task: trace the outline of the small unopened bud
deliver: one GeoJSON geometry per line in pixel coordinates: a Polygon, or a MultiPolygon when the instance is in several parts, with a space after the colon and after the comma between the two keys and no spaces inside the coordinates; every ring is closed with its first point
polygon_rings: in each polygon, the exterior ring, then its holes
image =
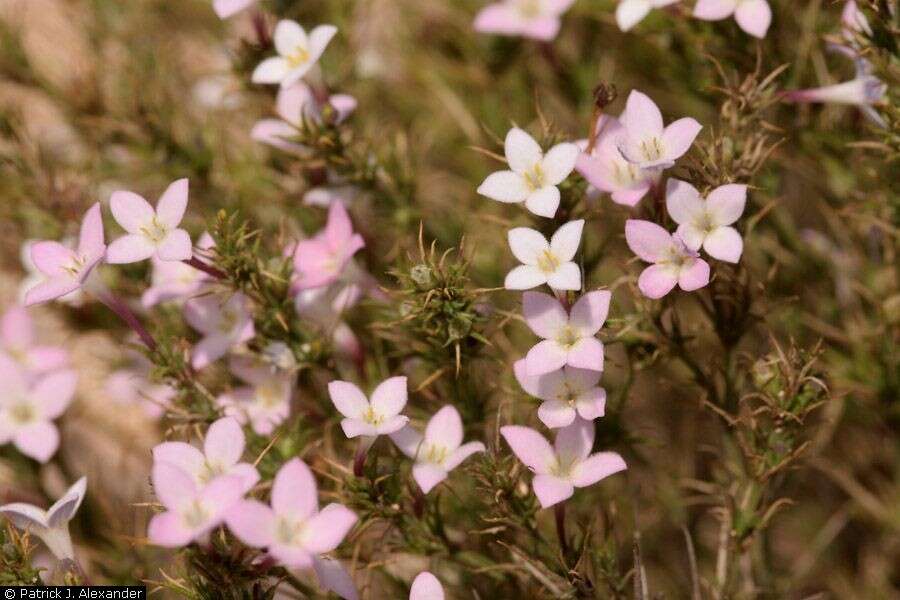
{"type": "Polygon", "coordinates": [[[596,86],[593,92],[594,103],[596,108],[601,111],[602,111],[617,98],[617,90],[615,85],[610,83],[602,82],[596,86]]]}
{"type": "Polygon", "coordinates": [[[425,264],[417,264],[410,269],[410,278],[420,287],[425,288],[430,287],[432,280],[432,272],[430,267],[425,264]]]}

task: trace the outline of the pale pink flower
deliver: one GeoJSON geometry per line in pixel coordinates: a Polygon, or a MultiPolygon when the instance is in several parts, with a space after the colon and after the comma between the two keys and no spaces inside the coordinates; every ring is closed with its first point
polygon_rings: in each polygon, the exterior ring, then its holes
{"type": "Polygon", "coordinates": [[[423,571],[417,575],[412,584],[410,592],[409,600],[444,600],[445,597],[443,588],[439,580],[431,573],[427,571],[423,571]]]}
{"type": "Polygon", "coordinates": [[[259,480],[259,474],[254,466],[241,460],[245,447],[245,437],[243,431],[237,421],[229,417],[223,417],[211,424],[204,439],[202,451],[187,443],[178,441],[161,443],[153,448],[154,463],[165,462],[172,464],[191,476],[198,487],[203,487],[220,476],[237,476],[244,482],[244,491],[249,491],[259,480]]]}
{"type": "Polygon", "coordinates": [[[249,423],[254,432],[260,435],[270,435],[276,427],[286,420],[290,413],[290,402],[293,386],[293,378],[291,372],[274,369],[245,357],[234,357],[229,364],[232,373],[248,384],[221,395],[216,401],[224,408],[226,415],[233,417],[241,424],[249,423]]]}
{"type": "MultiPolygon", "coordinates": [[[[30,239],[23,242],[21,246],[19,255],[21,264],[26,274],[24,278],[20,281],[17,294],[18,302],[24,305],[28,291],[45,280],[45,276],[36,266],[31,257],[31,246],[39,240],[30,239]]],[[[84,294],[79,290],[74,291],[58,298],[57,301],[73,306],[81,306],[84,302],[84,294]]],[[[75,247],[77,240],[71,237],[60,239],[61,244],[70,249],[75,247]]]]}
{"type": "Polygon", "coordinates": [[[533,288],[545,283],[554,290],[577,290],[581,288],[581,270],[573,260],[580,244],[584,220],[576,220],[564,224],[554,233],[549,242],[541,233],[533,229],[524,227],[514,228],[508,232],[508,241],[513,254],[522,264],[509,272],[505,280],[505,289],[522,290],[533,288]]]}
{"type": "Polygon", "coordinates": [[[687,117],[679,119],[664,127],[663,117],[657,105],[646,95],[634,89],[628,97],[625,110],[619,119],[624,129],[618,140],[618,147],[625,159],[644,169],[664,169],[672,166],[676,160],[686,153],[702,128],[700,124],[692,118],[687,117]]]}
{"type": "Polygon", "coordinates": [[[587,181],[599,190],[610,194],[613,201],[626,206],[635,206],[647,193],[659,177],[659,171],[654,169],[644,169],[626,160],[618,149],[618,141],[625,131],[619,120],[613,117],[605,115],[597,123],[597,141],[589,155],[586,150],[587,140],[582,147],[584,151],[578,157],[576,168],[587,181]]]}
{"type": "Polygon", "coordinates": [[[312,238],[298,242],[295,249],[293,258],[295,274],[294,291],[328,285],[336,280],[356,252],[366,246],[361,235],[354,232],[348,213],[342,203],[333,203],[329,208],[328,219],[324,230],[312,238]]]}
{"type": "MultiPolygon", "coordinates": [[[[303,153],[307,150],[304,146],[290,141],[307,122],[319,124],[323,122],[323,111],[326,107],[318,101],[309,85],[299,81],[289,87],[280,89],[276,101],[276,112],[282,119],[264,119],[257,122],[251,131],[251,138],[288,152],[303,153]]],[[[329,97],[327,105],[335,112],[335,123],[343,122],[355,109],[358,103],[351,95],[337,94],[329,97]]]]}
{"type": "Polygon", "coordinates": [[[758,38],[764,38],[769,28],[772,18],[772,12],[767,0],[699,0],[694,8],[693,16],[699,19],[711,21],[723,20],[733,15],[739,27],[748,34],[758,38]]]}
{"type": "Polygon", "coordinates": [[[602,371],[575,368],[567,365],[562,369],[536,376],[528,374],[526,358],[514,363],[514,372],[517,380],[523,389],[532,396],[539,398],[544,401],[538,409],[538,418],[549,428],[556,428],[568,426],[578,417],[589,421],[604,416],[607,395],[605,390],[598,386],[602,371]]]}
{"type": "Polygon", "coordinates": [[[540,433],[530,428],[519,426],[506,426],[501,428],[501,433],[515,454],[535,475],[531,485],[543,509],[547,508],[571,497],[576,489],[590,486],[611,475],[626,469],[626,464],[620,455],[614,452],[602,452],[591,454],[595,436],[594,423],[577,418],[572,424],[557,431],[553,447],[540,433]]]}
{"type": "Polygon", "coordinates": [[[202,487],[198,486],[193,477],[182,469],[168,462],[154,462],[151,474],[154,492],[167,511],[153,517],[148,526],[148,537],[151,543],[165,547],[182,547],[193,541],[202,539],[211,531],[224,522],[226,514],[240,501],[245,492],[245,480],[239,476],[221,476],[202,487]]]}
{"type": "Polygon", "coordinates": [[[633,252],[644,261],[653,264],[642,272],[639,278],[638,285],[643,294],[650,298],[657,299],[667,295],[677,284],[683,291],[693,291],[707,285],[709,281],[710,267],[696,252],[689,249],[679,236],[670,234],[657,224],[642,220],[627,220],[625,230],[627,243],[633,252]]]}
{"type": "Polygon", "coordinates": [[[25,503],[13,503],[0,506],[0,515],[7,517],[14,526],[40,538],[57,560],[75,560],[73,547],[68,527],[69,523],[77,512],[83,500],[86,490],[86,477],[81,477],[46,511],[33,505],[25,503]]]}
{"type": "Polygon", "coordinates": [[[607,317],[612,293],[602,289],[583,294],[568,313],[559,300],[550,295],[538,292],[526,292],[523,296],[523,316],[530,329],[544,340],[531,348],[525,359],[527,376],[539,376],[560,369],[566,365],[580,369],[602,371],[604,363],[604,348],[602,342],[594,337],[599,332],[607,317]]]}
{"type": "Polygon", "coordinates": [[[313,558],[313,568],[321,587],[336,594],[345,600],[359,600],[359,596],[352,578],[350,574],[344,566],[338,560],[324,556],[317,556],[313,558]]]}
{"type": "Polygon", "coordinates": [[[474,22],[474,29],[479,32],[513,36],[520,36],[545,41],[551,40],[557,36],[561,24],[560,17],[573,4],[575,0],[502,0],[483,8],[477,15],[474,22]]]}
{"type": "Polygon", "coordinates": [[[159,200],[155,209],[142,197],[130,191],[117,191],[112,194],[110,200],[110,207],[116,221],[128,233],[109,244],[106,258],[109,264],[122,264],[142,261],[154,256],[165,261],[178,261],[187,260],[192,257],[192,244],[188,232],[178,227],[182,221],[188,202],[188,179],[180,179],[170,184],[159,200]]]}
{"type": "Polygon", "coordinates": [[[295,307],[298,314],[331,334],[332,342],[337,353],[341,356],[354,360],[361,359],[363,351],[362,346],[353,330],[341,318],[342,313],[356,304],[362,293],[362,289],[357,285],[353,284],[341,285],[339,281],[330,285],[300,290],[295,297],[295,307]]]}
{"type": "Polygon", "coordinates": [[[617,6],[616,13],[616,20],[619,27],[622,31],[629,31],[648,15],[652,9],[665,7],[680,1],[678,0],[621,0],[617,6]]]}
{"type": "Polygon", "coordinates": [[[58,449],[60,437],[53,420],[61,416],[72,400],[76,391],[77,375],[73,370],[59,370],[36,377],[29,381],[19,366],[9,358],[0,356],[0,445],[11,443],[23,454],[43,463],[47,462],[58,449]]]}
{"type": "Polygon", "coordinates": [[[737,264],[743,251],[743,243],[740,233],[730,225],[736,222],[745,209],[747,185],[733,184],[723,185],[711,191],[705,200],[701,198],[699,192],[689,183],[675,179],[669,179],[667,183],[666,198],[667,210],[672,219],[680,225],[675,232],[690,250],[697,251],[702,247],[712,258],[737,264]]]}
{"type": "Polygon", "coordinates": [[[184,304],[184,316],[189,325],[204,336],[192,350],[191,365],[196,369],[202,369],[227,354],[233,347],[249,341],[255,334],[254,324],[249,299],[241,293],[233,293],[224,304],[219,297],[210,295],[192,299],[184,304]]]}
{"type": "Polygon", "coordinates": [[[149,371],[136,369],[120,369],[113,372],[107,377],[104,387],[106,394],[115,401],[124,404],[132,404],[140,406],[151,419],[160,419],[165,413],[166,408],[177,394],[173,388],[164,384],[154,384],[148,380],[149,371]]]}
{"type": "MultiPolygon", "coordinates": [[[[155,255],[151,257],[152,269],[151,284],[142,295],[141,302],[145,308],[150,308],[160,303],[176,300],[183,301],[195,295],[199,295],[211,281],[210,276],[202,271],[181,261],[172,261],[162,260],[155,255]]],[[[214,247],[214,242],[209,233],[204,233],[198,240],[197,247],[202,250],[209,250],[214,247]]]]}
{"type": "Polygon", "coordinates": [[[82,222],[77,248],[73,250],[57,242],[51,241],[42,241],[36,242],[30,246],[32,260],[37,269],[45,276],[44,280],[30,289],[26,294],[25,305],[29,306],[60,298],[82,288],[87,283],[95,268],[104,257],[106,250],[100,204],[96,202],[87,212],[82,222]]]}
{"type": "Polygon", "coordinates": [[[402,376],[389,378],[377,386],[373,392],[370,401],[356,385],[343,381],[331,381],[328,386],[329,395],[337,410],[345,417],[341,422],[341,426],[348,439],[360,436],[373,437],[393,433],[404,427],[409,422],[409,418],[400,414],[407,402],[407,378],[402,376]]]}
{"type": "Polygon", "coordinates": [[[279,84],[284,88],[288,87],[300,80],[316,65],[327,46],[338,30],[332,25],[320,25],[307,34],[303,27],[291,20],[280,20],[276,26],[273,37],[274,43],[278,56],[266,59],[257,66],[252,75],[252,82],[266,84],[279,84]]]}
{"type": "Polygon", "coordinates": [[[270,507],[256,500],[244,500],[230,511],[227,520],[228,526],[241,541],[252,547],[266,548],[268,553],[281,564],[291,568],[313,568],[316,556],[335,550],[357,521],[357,516],[345,506],[333,502],[319,511],[317,487],[312,473],[308,466],[298,458],[294,458],[281,467],[276,475],[272,489],[270,507]]]}
{"type": "Polygon", "coordinates": [[[0,357],[4,354],[21,365],[27,374],[38,374],[50,372],[67,366],[69,358],[67,351],[62,347],[40,345],[36,344],[34,325],[27,309],[20,306],[12,306],[0,318],[0,357]]]}
{"type": "Polygon", "coordinates": [[[551,218],[555,215],[560,202],[560,192],[557,186],[563,182],[574,169],[579,152],[578,146],[571,143],[563,143],[553,146],[545,155],[538,143],[524,130],[514,127],[508,133],[505,140],[505,153],[510,170],[500,171],[493,173],[487,177],[477,190],[479,194],[504,203],[519,203],[524,202],[527,209],[536,215],[551,218]]]}
{"type": "Polygon", "coordinates": [[[855,57],[854,61],[856,66],[856,78],[842,83],[816,88],[797,90],[785,92],[783,96],[785,100],[797,103],[826,103],[857,106],[868,119],[880,127],[887,127],[887,123],[874,107],[884,104],[888,90],[887,85],[872,74],[871,64],[863,58],[855,57]]]}
{"type": "Polygon", "coordinates": [[[464,434],[462,421],[459,413],[455,407],[448,405],[441,408],[428,422],[424,436],[409,425],[390,436],[401,452],[415,461],[412,471],[415,479],[423,493],[427,493],[446,478],[450,472],[471,455],[485,450],[484,444],[480,442],[462,443],[464,434]]]}
{"type": "Polygon", "coordinates": [[[841,17],[843,28],[842,33],[845,39],[850,43],[855,44],[859,34],[870,36],[872,35],[872,29],[865,15],[859,8],[856,0],[848,0],[844,6],[841,17]]]}
{"type": "Polygon", "coordinates": [[[213,7],[217,15],[222,19],[228,18],[248,8],[256,3],[256,0],[212,0],[213,7]]]}

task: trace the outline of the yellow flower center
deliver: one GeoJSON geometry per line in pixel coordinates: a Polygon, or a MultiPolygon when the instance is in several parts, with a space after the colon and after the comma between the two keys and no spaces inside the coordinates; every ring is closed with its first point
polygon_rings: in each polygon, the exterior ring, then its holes
{"type": "Polygon", "coordinates": [[[305,47],[298,46],[293,52],[286,57],[286,58],[291,69],[298,68],[308,62],[310,55],[308,51],[305,47]]]}
{"type": "Polygon", "coordinates": [[[448,448],[431,444],[428,446],[423,456],[423,459],[428,462],[439,464],[443,463],[450,453],[448,448]]]}
{"type": "Polygon", "coordinates": [[[184,523],[190,528],[194,528],[202,526],[207,520],[209,515],[207,509],[201,504],[199,500],[194,500],[188,508],[182,515],[184,523]]]}
{"type": "Polygon", "coordinates": [[[544,273],[554,273],[560,266],[561,262],[557,256],[550,249],[546,249],[537,257],[537,267],[544,273]]]}
{"type": "Polygon", "coordinates": [[[168,228],[160,223],[155,215],[151,221],[151,222],[141,227],[139,231],[145,237],[155,243],[160,243],[168,234],[168,228]]]}
{"type": "Polygon", "coordinates": [[[646,161],[655,161],[660,159],[663,154],[663,150],[661,141],[658,137],[654,137],[648,140],[642,140],[640,145],[642,154],[643,154],[646,161]]]}
{"type": "Polygon", "coordinates": [[[557,338],[559,345],[567,349],[571,349],[580,339],[581,336],[571,327],[567,325],[568,326],[563,327],[557,338]]]}
{"type": "Polygon", "coordinates": [[[363,415],[363,420],[367,423],[377,426],[383,423],[384,419],[382,415],[376,413],[372,407],[370,406],[363,415]]]}
{"type": "Polygon", "coordinates": [[[532,19],[540,15],[541,11],[540,4],[540,0],[520,0],[518,8],[521,16],[527,19],[532,19]]]}
{"type": "Polygon", "coordinates": [[[283,387],[280,382],[272,380],[264,383],[257,387],[256,394],[258,402],[264,407],[269,408],[273,408],[280,405],[284,400],[283,387]]]}
{"type": "Polygon", "coordinates": [[[32,405],[26,402],[18,402],[20,403],[13,404],[9,410],[9,414],[12,421],[21,425],[24,425],[34,421],[37,415],[32,405]]]}
{"type": "Polygon", "coordinates": [[[544,187],[545,176],[542,167],[540,163],[536,163],[531,169],[525,172],[523,176],[525,179],[528,186],[531,191],[535,191],[544,187]]]}

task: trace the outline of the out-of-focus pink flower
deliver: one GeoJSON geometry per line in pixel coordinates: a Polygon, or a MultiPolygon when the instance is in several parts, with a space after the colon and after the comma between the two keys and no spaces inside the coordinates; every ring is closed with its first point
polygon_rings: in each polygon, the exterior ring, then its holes
{"type": "Polygon", "coordinates": [[[578,417],[588,420],[604,416],[607,395],[605,390],[597,385],[602,375],[601,371],[568,367],[538,376],[529,375],[525,358],[514,363],[514,371],[517,381],[527,393],[544,401],[538,409],[538,417],[549,428],[556,428],[568,426],[578,417]]]}
{"type": "Polygon", "coordinates": [[[455,407],[448,405],[440,409],[429,421],[426,427],[424,437],[410,425],[391,435],[391,439],[405,455],[415,460],[412,473],[423,493],[427,493],[446,478],[450,472],[471,455],[486,450],[482,442],[471,442],[463,444],[463,427],[461,417],[455,407]]]}
{"type": "MultiPolygon", "coordinates": [[[[326,106],[317,101],[311,88],[305,82],[299,81],[291,86],[280,90],[276,102],[276,112],[282,119],[264,119],[257,122],[251,131],[251,138],[289,152],[302,153],[306,151],[306,147],[288,140],[297,135],[298,129],[304,127],[304,121],[321,124],[326,106]]],[[[351,96],[343,94],[334,94],[328,99],[327,107],[334,111],[334,121],[339,123],[344,120],[356,109],[357,101],[351,96]]]]}
{"type": "Polygon", "coordinates": [[[232,348],[253,338],[255,333],[249,298],[240,293],[235,293],[223,304],[220,298],[212,295],[192,299],[185,304],[184,316],[189,325],[204,336],[193,349],[191,361],[194,369],[202,369],[227,354],[232,348]]]}
{"type": "Polygon", "coordinates": [[[245,437],[243,431],[237,421],[229,417],[224,417],[211,424],[205,436],[202,452],[192,445],[180,441],[162,443],[153,448],[154,463],[166,462],[178,467],[191,476],[198,487],[203,487],[220,476],[236,476],[242,479],[245,491],[249,491],[259,480],[259,474],[254,466],[245,462],[240,462],[245,448],[245,437]]]}
{"type": "Polygon", "coordinates": [[[117,191],[112,194],[110,200],[110,207],[115,219],[127,233],[114,241],[108,246],[106,260],[111,264],[122,264],[142,261],[154,256],[164,261],[180,261],[192,258],[192,244],[188,232],[178,227],[182,221],[188,202],[188,179],[180,179],[170,184],[159,200],[155,209],[142,197],[130,191],[117,191]]]}
{"type": "Polygon", "coordinates": [[[871,27],[864,13],[859,8],[856,0],[848,0],[844,6],[841,18],[843,29],[842,33],[845,39],[852,44],[856,43],[858,34],[872,35],[871,27]]]}
{"type": "Polygon", "coordinates": [[[255,4],[257,0],[212,0],[213,7],[217,15],[222,19],[228,18],[238,13],[255,4]]]}
{"type": "Polygon", "coordinates": [[[647,193],[659,177],[659,171],[654,169],[644,169],[626,160],[618,149],[618,141],[625,131],[619,120],[613,117],[605,115],[597,123],[596,143],[591,152],[587,153],[587,140],[582,147],[583,151],[578,157],[576,168],[589,183],[601,191],[610,193],[613,201],[626,206],[635,206],[647,193]]]}
{"type": "Polygon", "coordinates": [[[60,298],[82,288],[88,281],[95,268],[104,257],[106,250],[100,204],[96,202],[87,212],[82,222],[77,249],[73,250],[55,241],[41,241],[33,243],[30,248],[32,262],[45,278],[42,282],[29,289],[25,297],[25,307],[60,298]]]}
{"type": "Polygon", "coordinates": [[[298,458],[294,458],[281,467],[276,475],[272,489],[270,507],[256,500],[243,500],[230,511],[227,518],[228,526],[241,541],[252,547],[266,548],[268,553],[281,564],[291,568],[312,568],[317,556],[335,550],[356,522],[358,517],[343,505],[331,503],[319,511],[317,488],[312,472],[306,464],[298,458]]]}
{"type": "MultiPolygon", "coordinates": [[[[181,261],[165,261],[154,255],[151,259],[153,269],[152,274],[151,285],[146,289],[141,298],[142,305],[147,309],[160,303],[175,300],[184,301],[194,295],[200,294],[211,280],[207,274],[181,261]]],[[[214,242],[211,236],[205,232],[198,240],[197,247],[202,250],[209,250],[214,247],[214,242]]]]}
{"type": "Polygon", "coordinates": [[[626,469],[626,464],[620,455],[614,452],[602,452],[591,454],[595,435],[593,422],[578,419],[570,425],[557,431],[553,447],[540,433],[530,428],[519,426],[506,426],[501,428],[501,433],[515,454],[535,475],[531,485],[542,507],[547,508],[571,497],[576,489],[590,486],[611,475],[626,469]]]}
{"type": "Polygon", "coordinates": [[[563,182],[574,169],[579,150],[574,143],[561,143],[551,148],[545,155],[538,143],[524,130],[515,127],[508,132],[505,141],[505,153],[510,169],[493,173],[487,177],[477,190],[479,194],[504,203],[519,203],[524,202],[527,209],[537,215],[550,218],[554,217],[560,202],[560,192],[557,186],[563,182]]]}
{"type": "Polygon", "coordinates": [[[0,445],[12,442],[20,452],[42,463],[47,462],[59,447],[59,432],[53,420],[61,416],[74,397],[78,375],[73,370],[59,370],[36,377],[31,381],[27,380],[20,366],[7,357],[0,356],[0,445]]]}
{"type": "Polygon", "coordinates": [[[431,573],[427,571],[423,571],[417,575],[412,584],[410,592],[409,600],[444,600],[445,597],[443,588],[439,580],[431,573]]]}
{"type": "Polygon", "coordinates": [[[644,261],[653,264],[642,271],[637,285],[645,296],[655,299],[665,296],[677,285],[684,291],[693,291],[708,285],[710,270],[709,264],[699,257],[698,253],[689,249],[679,236],[674,236],[658,225],[649,221],[639,220],[627,220],[625,230],[627,243],[633,252],[644,261]]]}
{"type": "Polygon", "coordinates": [[[136,369],[120,369],[113,372],[107,377],[104,389],[111,399],[119,403],[139,405],[150,418],[159,419],[164,415],[166,408],[177,393],[172,387],[164,384],[153,384],[148,379],[148,372],[136,369]]]}
{"type": "Polygon", "coordinates": [[[857,106],[867,117],[871,121],[880,127],[887,127],[887,123],[874,107],[884,104],[888,89],[887,85],[872,74],[872,68],[870,63],[864,59],[858,57],[854,59],[857,73],[854,79],[841,83],[822,87],[784,92],[783,98],[787,101],[798,103],[825,103],[849,105],[857,106]]]}
{"type": "Polygon", "coordinates": [[[245,357],[235,357],[230,362],[230,368],[233,374],[249,385],[244,387],[240,387],[220,396],[217,401],[224,409],[226,415],[233,417],[241,424],[249,423],[254,432],[260,435],[270,435],[276,427],[286,420],[290,413],[290,402],[293,386],[291,372],[276,370],[245,357]]]}
{"type": "Polygon", "coordinates": [[[731,226],[743,213],[746,201],[747,186],[736,184],[723,185],[710,192],[706,200],[702,199],[698,191],[688,183],[674,178],[667,181],[666,200],[668,213],[679,226],[675,232],[690,250],[697,251],[702,247],[712,258],[737,264],[743,251],[743,241],[738,231],[731,226]]]}
{"type": "Polygon", "coordinates": [[[266,84],[280,84],[282,88],[289,87],[304,77],[318,61],[329,43],[338,30],[332,25],[321,25],[316,27],[307,34],[303,27],[291,20],[280,20],[276,26],[273,37],[277,56],[266,59],[257,66],[252,75],[252,82],[266,84]]]}
{"type": "Polygon", "coordinates": [[[561,24],[561,16],[573,4],[575,0],[501,0],[484,8],[477,14],[474,23],[475,31],[511,36],[520,36],[545,41],[553,40],[558,34],[561,24]]]}
{"type": "Polygon", "coordinates": [[[0,506],[0,515],[7,517],[14,526],[40,538],[51,552],[59,560],[75,560],[73,547],[68,527],[69,522],[77,512],[83,500],[86,490],[86,477],[81,477],[46,511],[33,505],[25,503],[14,503],[0,506]]]}
{"type": "Polygon", "coordinates": [[[664,127],[663,117],[657,105],[646,95],[634,89],[628,97],[625,110],[619,119],[624,129],[618,140],[618,148],[626,160],[644,169],[664,169],[672,166],[676,160],[687,152],[702,127],[695,119],[687,117],[679,119],[664,127]]]}
{"type": "Polygon", "coordinates": [[[241,499],[245,492],[245,482],[241,476],[224,476],[216,478],[206,486],[199,487],[191,475],[169,462],[155,462],[151,474],[154,492],[167,511],[153,517],[148,526],[148,537],[151,543],[165,547],[181,547],[205,537],[209,532],[224,522],[225,516],[241,499]]]}
{"type": "Polygon", "coordinates": [[[328,220],[324,230],[312,238],[298,242],[295,249],[293,259],[295,272],[294,291],[323,286],[335,282],[354,254],[365,246],[362,236],[353,232],[353,227],[345,207],[340,203],[333,203],[329,208],[328,220]]]}
{"type": "Polygon", "coordinates": [[[585,293],[573,306],[569,314],[557,299],[547,294],[536,292],[526,292],[523,296],[523,316],[530,329],[544,340],[531,348],[525,359],[527,375],[534,377],[553,372],[567,365],[581,369],[602,371],[604,363],[604,346],[595,336],[599,331],[607,318],[612,292],[601,290],[585,293]]]}
{"type": "Polygon", "coordinates": [[[621,0],[617,6],[616,13],[616,20],[619,27],[622,31],[629,31],[648,15],[653,8],[661,8],[678,2],[680,0],[621,0]]]}
{"type": "Polygon", "coordinates": [[[522,290],[533,288],[545,283],[554,290],[577,290],[581,288],[581,270],[573,260],[580,244],[584,220],[577,220],[566,223],[555,232],[549,241],[539,232],[533,229],[524,227],[514,228],[508,232],[508,240],[512,253],[523,264],[515,268],[508,273],[505,280],[505,289],[522,290]]]}
{"type": "Polygon", "coordinates": [[[321,587],[336,594],[345,600],[359,600],[359,596],[351,575],[339,560],[323,556],[317,556],[313,558],[313,568],[321,587]]]}
{"type": "Polygon", "coordinates": [[[389,378],[376,387],[370,401],[356,385],[343,381],[331,381],[328,386],[329,395],[338,411],[345,417],[341,422],[342,429],[348,438],[363,436],[370,437],[394,433],[404,427],[409,422],[409,418],[400,414],[407,402],[407,378],[402,376],[389,378]]]}
{"type": "Polygon", "coordinates": [[[693,16],[699,19],[712,21],[723,20],[733,15],[739,27],[748,34],[758,38],[764,38],[769,28],[772,18],[772,12],[767,0],[699,0],[694,8],[693,16]]]}
{"type": "Polygon", "coordinates": [[[0,357],[4,354],[20,364],[27,374],[38,374],[50,372],[67,366],[69,358],[68,353],[63,347],[36,345],[35,340],[35,335],[33,322],[27,310],[20,306],[11,306],[0,319],[0,357]]]}

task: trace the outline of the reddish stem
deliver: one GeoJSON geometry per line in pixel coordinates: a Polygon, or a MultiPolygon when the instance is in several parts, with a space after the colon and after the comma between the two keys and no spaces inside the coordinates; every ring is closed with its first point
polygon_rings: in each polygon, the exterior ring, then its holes
{"type": "Polygon", "coordinates": [[[157,345],[153,337],[127,305],[121,300],[109,292],[98,294],[98,299],[111,310],[115,313],[136,333],[147,348],[152,352],[156,351],[157,345]]]}
{"type": "Polygon", "coordinates": [[[226,273],[208,264],[201,261],[197,258],[192,256],[191,258],[183,261],[186,264],[215,278],[220,280],[228,278],[227,277],[226,273]]]}
{"type": "Polygon", "coordinates": [[[568,547],[565,530],[565,502],[560,502],[554,506],[556,530],[564,560],[568,552],[568,547]]]}

